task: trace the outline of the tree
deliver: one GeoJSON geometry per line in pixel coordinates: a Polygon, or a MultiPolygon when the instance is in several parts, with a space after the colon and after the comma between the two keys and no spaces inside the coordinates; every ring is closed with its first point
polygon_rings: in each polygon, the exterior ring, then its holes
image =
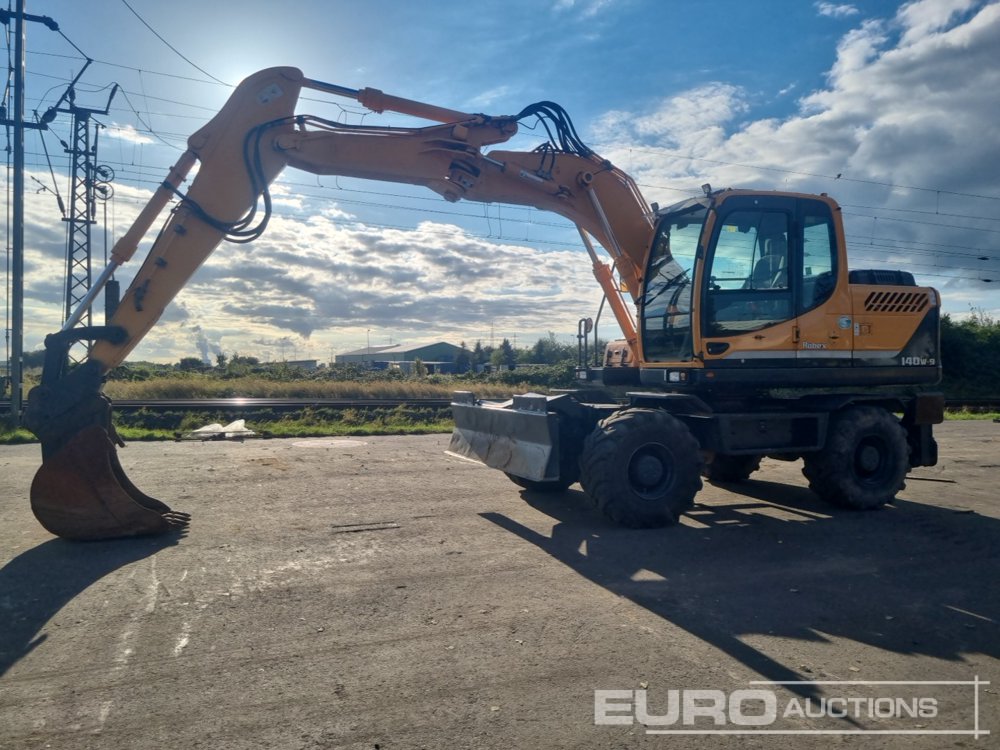
{"type": "Polygon", "coordinates": [[[204,363],[200,357],[190,356],[188,357],[184,357],[176,364],[176,369],[183,371],[195,371],[203,369],[204,363]]]}
{"type": "Polygon", "coordinates": [[[500,346],[492,352],[490,359],[492,365],[498,369],[502,367],[508,369],[516,368],[517,356],[509,340],[504,338],[500,346]]]}
{"type": "Polygon", "coordinates": [[[428,369],[420,357],[415,357],[413,364],[413,374],[418,377],[426,377],[428,373],[428,369]]]}
{"type": "Polygon", "coordinates": [[[480,340],[477,340],[471,355],[471,363],[473,366],[477,366],[485,364],[489,361],[489,357],[480,340]]]}
{"type": "Polygon", "coordinates": [[[455,363],[455,371],[460,374],[467,372],[471,369],[472,361],[472,356],[466,346],[466,344],[463,340],[460,345],[460,350],[456,355],[454,365],[455,363]]]}
{"type": "Polygon", "coordinates": [[[228,358],[226,354],[220,351],[216,355],[216,368],[222,370],[226,369],[228,358]]]}
{"type": "Polygon", "coordinates": [[[947,397],[971,397],[992,398],[997,396],[996,373],[1000,368],[1000,324],[982,310],[973,308],[971,316],[957,323],[948,314],[941,317],[941,358],[943,369],[942,387],[947,397]]]}
{"type": "Polygon", "coordinates": [[[23,353],[22,362],[22,367],[26,369],[37,367],[42,367],[44,364],[46,352],[44,348],[23,353]]]}
{"type": "Polygon", "coordinates": [[[235,351],[229,358],[225,371],[226,377],[238,377],[250,374],[253,368],[260,364],[259,359],[255,357],[241,355],[235,351]]]}
{"type": "Polygon", "coordinates": [[[557,364],[568,360],[574,362],[577,358],[577,347],[573,344],[564,344],[557,341],[555,333],[550,331],[547,337],[538,339],[530,350],[530,362],[537,364],[557,364]]]}

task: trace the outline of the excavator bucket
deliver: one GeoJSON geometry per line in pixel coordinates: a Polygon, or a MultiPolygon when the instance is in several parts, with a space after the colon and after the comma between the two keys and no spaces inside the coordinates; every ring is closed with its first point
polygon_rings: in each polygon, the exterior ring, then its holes
{"type": "Polygon", "coordinates": [[[32,510],[41,525],[55,535],[72,540],[95,540],[163,533],[182,530],[190,521],[189,514],[173,511],[165,504],[143,493],[129,481],[118,459],[116,447],[102,427],[93,425],[79,432],[54,454],[44,460],[33,481],[30,496],[32,510]]]}
{"type": "Polygon", "coordinates": [[[68,369],[66,354],[71,343],[82,338],[121,340],[121,330],[104,327],[88,327],[50,335],[46,339],[46,357],[41,384],[30,391],[23,422],[41,441],[43,461],[32,483],[30,497],[32,511],[42,526],[55,535],[72,540],[98,540],[183,531],[191,517],[143,493],[128,479],[118,459],[116,445],[124,445],[115,431],[111,417],[111,402],[101,391],[103,373],[99,362],[90,360],[72,369],[68,369]]]}

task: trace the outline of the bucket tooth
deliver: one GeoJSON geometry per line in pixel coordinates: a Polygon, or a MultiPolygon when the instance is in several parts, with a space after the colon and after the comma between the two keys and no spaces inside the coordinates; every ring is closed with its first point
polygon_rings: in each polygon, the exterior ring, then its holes
{"type": "Polygon", "coordinates": [[[127,478],[118,458],[116,448],[106,430],[93,424],[81,430],[54,453],[45,458],[31,485],[31,507],[37,519],[48,531],[63,538],[77,540],[94,540],[157,534],[182,531],[191,520],[188,514],[171,510],[169,506],[143,493],[127,478]]]}

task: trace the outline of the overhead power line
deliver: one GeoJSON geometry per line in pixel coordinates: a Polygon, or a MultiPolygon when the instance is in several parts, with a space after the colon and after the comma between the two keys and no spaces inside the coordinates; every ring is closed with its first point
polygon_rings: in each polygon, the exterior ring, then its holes
{"type": "MultiPolygon", "coordinates": [[[[338,204],[402,211],[417,211],[428,215],[449,216],[465,219],[483,219],[482,213],[403,205],[399,200],[439,203],[440,199],[434,196],[405,195],[388,191],[367,190],[328,185],[300,182],[282,178],[281,183],[295,190],[296,196],[321,200],[330,198],[329,190],[335,194],[363,195],[372,196],[383,200],[366,200],[338,197],[334,198],[338,204]],[[324,192],[316,193],[317,188],[324,192]]],[[[890,237],[872,237],[848,234],[848,238],[852,243],[852,247],[871,246],[901,254],[910,254],[937,257],[951,256],[966,259],[976,258],[990,260],[997,256],[997,250],[949,243],[931,242],[890,237]],[[934,249],[919,249],[911,245],[927,246],[934,249]]],[[[556,228],[572,228],[568,222],[556,222],[538,218],[521,218],[516,212],[532,211],[529,207],[507,204],[500,204],[506,213],[502,218],[504,222],[556,228]]],[[[156,185],[155,180],[128,178],[130,172],[128,163],[109,158],[107,162],[115,167],[119,176],[138,186],[142,184],[156,185]]],[[[146,177],[141,171],[139,178],[146,177]]],[[[946,229],[952,225],[941,225],[946,229]]]]}
{"type": "Polygon", "coordinates": [[[957,225],[903,218],[896,218],[883,215],[874,215],[851,213],[845,212],[845,216],[853,216],[857,218],[868,218],[886,221],[899,222],[909,224],[915,224],[967,231],[994,233],[1000,234],[1000,229],[995,229],[974,227],[966,225],[957,225]]]}
{"type": "Polygon", "coordinates": [[[122,0],[122,2],[142,24],[170,49],[182,59],[200,72],[204,74],[217,83],[228,86],[229,84],[219,79],[186,57],[161,35],[131,6],[127,0],[122,0]]]}
{"type": "Polygon", "coordinates": [[[82,56],[87,60],[91,60],[90,56],[83,52],[80,47],[73,42],[61,29],[57,29],[57,33],[69,44],[82,56]]]}
{"type": "Polygon", "coordinates": [[[867,179],[846,177],[842,174],[832,175],[802,171],[778,167],[747,164],[699,157],[672,152],[629,147],[628,152],[646,153],[667,158],[682,159],[755,170],[770,171],[842,182],[849,182],[893,188],[904,189],[954,196],[1000,201],[1000,196],[994,196],[963,192],[931,187],[906,185],[867,179]]]}
{"type": "Polygon", "coordinates": [[[857,209],[879,211],[891,211],[895,212],[944,217],[997,222],[1000,222],[1000,217],[993,217],[945,212],[915,209],[898,208],[894,208],[886,206],[881,207],[864,205],[855,205],[840,203],[841,208],[857,209]]]}
{"type": "MultiPolygon", "coordinates": [[[[231,85],[214,79],[206,79],[146,69],[105,60],[93,59],[94,64],[107,66],[125,70],[176,79],[188,82],[201,83],[231,87],[231,85]]],[[[51,57],[74,60],[79,60],[80,58],[76,56],[50,52],[33,51],[29,51],[28,55],[32,57],[51,57]]]]}
{"type": "MultiPolygon", "coordinates": [[[[681,159],[765,171],[770,171],[842,182],[848,182],[919,191],[937,194],[1000,201],[1000,196],[986,195],[925,186],[910,185],[860,178],[847,177],[841,174],[830,175],[778,167],[727,161],[660,150],[628,147],[628,152],[643,153],[673,159],[681,159]]],[[[180,75],[149,70],[104,60],[93,60],[68,38],[65,38],[86,60],[141,73],[146,73],[188,81],[223,85],[232,88],[232,84],[222,81],[186,57],[153,28],[126,0],[121,0],[129,11],[169,48],[186,62],[209,77],[209,81],[180,75]]],[[[640,184],[641,187],[693,194],[696,190],[660,185],[640,184]]],[[[928,211],[923,213],[991,221],[1000,221],[996,218],[928,211]]],[[[179,101],[150,96],[153,100],[211,111],[216,110],[179,101]]],[[[896,209],[855,206],[872,210],[892,210],[922,213],[915,209],[896,209]]],[[[59,57],[72,57],[55,53],[35,52],[31,54],[59,57]]],[[[37,73],[33,74],[67,82],[64,78],[37,73]]],[[[354,114],[364,114],[360,111],[343,107],[344,111],[354,114]]],[[[330,103],[325,100],[306,100],[330,103]]]]}
{"type": "MultiPolygon", "coordinates": [[[[996,274],[990,269],[979,269],[963,265],[944,265],[924,263],[907,263],[914,268],[916,276],[991,284],[995,280],[991,277],[996,274]],[[946,271],[950,268],[959,273],[950,273],[915,270],[919,268],[946,271]]],[[[969,259],[968,255],[958,253],[921,251],[870,243],[867,238],[855,238],[849,235],[849,239],[856,239],[848,248],[848,253],[855,260],[881,267],[895,267],[899,262],[887,261],[884,257],[872,256],[865,252],[869,247],[902,253],[911,252],[922,255],[956,255],[969,259]]],[[[567,237],[566,241],[515,236],[508,233],[478,232],[461,229],[467,236],[484,241],[533,246],[542,248],[567,249],[575,247],[575,238],[567,237]]],[[[327,221],[336,226],[363,231],[381,229],[415,231],[416,227],[406,224],[396,224],[367,220],[325,217],[327,221]]],[[[425,215],[452,216],[467,219],[490,219],[480,214],[471,214],[443,209],[431,210],[400,205],[338,199],[338,203],[360,205],[398,210],[418,210],[425,215]]],[[[558,228],[564,228],[556,223],[523,219],[507,215],[502,222],[520,225],[534,225],[558,228]]],[[[452,231],[444,229],[423,229],[424,233],[434,236],[452,236],[452,231]]],[[[274,215],[282,218],[301,219],[300,213],[275,210],[274,215]]],[[[121,198],[116,196],[116,200],[137,205],[145,205],[142,199],[121,198]]],[[[371,191],[354,191],[350,189],[319,186],[324,189],[348,192],[375,192],[371,191]]],[[[159,185],[155,180],[136,180],[136,184],[159,185]]],[[[316,198],[323,197],[308,193],[296,192],[298,196],[316,198]]],[[[502,204],[509,209],[526,209],[522,206],[502,204]]],[[[566,229],[572,228],[567,222],[566,229]]]]}

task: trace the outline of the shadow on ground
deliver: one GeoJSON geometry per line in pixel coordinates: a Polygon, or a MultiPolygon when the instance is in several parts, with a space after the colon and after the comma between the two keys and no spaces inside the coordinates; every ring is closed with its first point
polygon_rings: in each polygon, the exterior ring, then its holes
{"type": "MultiPolygon", "coordinates": [[[[731,501],[697,505],[688,516],[698,523],[655,530],[630,530],[613,526],[592,509],[581,491],[546,496],[527,492],[521,494],[530,505],[557,521],[547,537],[502,514],[484,512],[483,517],[536,546],[595,583],[634,602],[709,643],[769,680],[809,680],[817,677],[798,673],[799,663],[792,654],[785,659],[757,650],[740,638],[758,633],[815,642],[839,637],[901,654],[920,654],[954,661],[976,652],[1000,658],[1000,556],[1000,520],[901,500],[877,512],[860,512],[831,509],[805,489],[761,480],[728,485],[731,501]]],[[[828,667],[847,674],[847,664],[828,667]]]]}
{"type": "Polygon", "coordinates": [[[39,634],[47,622],[72,600],[93,584],[113,571],[149,556],[166,547],[176,545],[182,534],[100,542],[71,542],[60,539],[52,539],[20,554],[0,569],[0,677],[44,641],[47,636],[39,634]]]}

